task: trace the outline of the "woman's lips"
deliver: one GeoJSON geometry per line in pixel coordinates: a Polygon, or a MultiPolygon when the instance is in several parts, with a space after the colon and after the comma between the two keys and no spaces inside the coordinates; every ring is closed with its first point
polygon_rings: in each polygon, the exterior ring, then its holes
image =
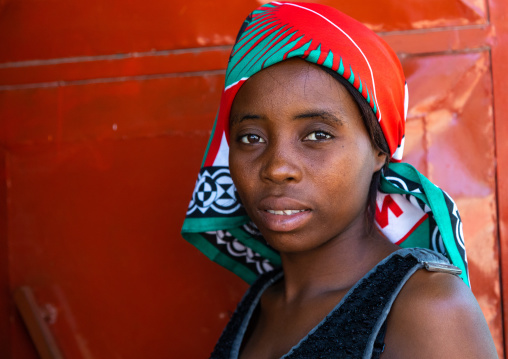
{"type": "Polygon", "coordinates": [[[288,232],[293,231],[303,226],[310,219],[312,211],[308,210],[263,210],[258,212],[260,213],[261,225],[271,231],[276,232],[288,232]]]}
{"type": "Polygon", "coordinates": [[[272,214],[279,215],[290,215],[298,213],[305,211],[304,209],[300,210],[268,210],[266,211],[272,214]]]}
{"type": "Polygon", "coordinates": [[[283,197],[269,197],[260,201],[258,213],[259,213],[261,221],[261,225],[273,232],[289,232],[297,229],[305,224],[310,219],[312,211],[308,206],[294,199],[283,197]]]}

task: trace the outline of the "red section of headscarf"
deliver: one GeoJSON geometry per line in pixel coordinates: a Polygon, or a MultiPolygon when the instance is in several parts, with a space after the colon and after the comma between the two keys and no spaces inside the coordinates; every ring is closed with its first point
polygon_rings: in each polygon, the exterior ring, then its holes
{"type": "Polygon", "coordinates": [[[214,162],[220,147],[223,135],[224,134],[229,143],[229,119],[231,107],[234,99],[241,86],[247,79],[244,79],[224,90],[221,99],[216,126],[214,130],[213,137],[209,147],[207,155],[204,163],[204,167],[212,166],[214,162]]]}

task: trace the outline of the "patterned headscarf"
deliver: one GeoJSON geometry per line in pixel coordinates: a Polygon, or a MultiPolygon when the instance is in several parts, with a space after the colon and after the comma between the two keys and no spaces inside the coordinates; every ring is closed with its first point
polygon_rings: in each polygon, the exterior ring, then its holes
{"type": "Polygon", "coordinates": [[[399,246],[430,248],[445,255],[456,266],[462,270],[461,278],[469,285],[467,263],[460,217],[456,206],[450,196],[433,184],[409,164],[401,163],[403,149],[408,97],[407,88],[401,65],[392,49],[378,36],[359,22],[332,8],[318,4],[273,2],[257,8],[246,19],[239,33],[228,63],[224,88],[219,109],[182,230],[182,236],[210,258],[251,283],[261,274],[281,264],[279,254],[269,247],[246,213],[239,200],[229,172],[229,119],[231,106],[239,89],[252,75],[273,64],[295,57],[329,68],[348,80],[365,99],[378,120],[390,150],[391,162],[381,177],[381,183],[378,191],[375,223],[388,239],[399,246]]]}

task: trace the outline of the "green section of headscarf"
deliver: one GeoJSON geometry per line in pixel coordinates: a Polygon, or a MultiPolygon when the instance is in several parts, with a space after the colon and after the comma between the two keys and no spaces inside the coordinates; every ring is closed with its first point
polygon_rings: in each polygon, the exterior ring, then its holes
{"type": "Polygon", "coordinates": [[[429,219],[428,218],[420,224],[413,232],[413,233],[400,244],[400,247],[405,248],[430,248],[431,245],[430,240],[430,231],[429,227],[430,227],[429,219]]]}
{"type": "Polygon", "coordinates": [[[207,240],[199,233],[190,233],[182,233],[183,237],[197,248],[211,260],[215,262],[234,273],[251,285],[259,275],[245,266],[218,250],[219,249],[207,240]]]}
{"type": "MultiPolygon", "coordinates": [[[[446,204],[443,191],[431,182],[423,175],[417,171],[414,167],[406,163],[390,163],[389,168],[401,176],[419,184],[423,187],[423,193],[408,192],[403,189],[396,186],[382,176],[380,188],[381,192],[388,193],[408,194],[418,198],[428,205],[432,211],[434,220],[436,221],[444,245],[449,258],[453,264],[462,270],[460,277],[467,285],[470,285],[465,263],[457,248],[456,239],[452,227],[450,217],[450,213],[446,204]]],[[[423,229],[414,231],[407,241],[410,240],[406,245],[405,241],[400,247],[410,247],[417,243],[426,244],[426,248],[430,247],[424,242],[430,238],[430,233],[425,233],[423,228],[428,227],[420,225],[423,229]]]]}
{"type": "Polygon", "coordinates": [[[182,232],[187,233],[191,233],[208,232],[212,231],[228,229],[233,228],[240,227],[249,222],[250,220],[248,216],[237,216],[233,217],[218,217],[196,218],[186,218],[182,227],[182,232]]]}
{"type": "Polygon", "coordinates": [[[201,167],[205,167],[204,166],[208,153],[209,150],[213,140],[217,125],[217,117],[219,116],[216,116],[212,130],[211,134],[208,141],[201,165],[201,167]]]}

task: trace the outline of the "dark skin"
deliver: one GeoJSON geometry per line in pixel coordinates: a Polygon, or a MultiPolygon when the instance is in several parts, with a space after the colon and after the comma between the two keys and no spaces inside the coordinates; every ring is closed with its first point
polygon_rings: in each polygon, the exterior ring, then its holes
{"type": "MultiPolygon", "coordinates": [[[[368,191],[372,175],[384,165],[386,157],[371,141],[354,100],[343,86],[315,65],[293,59],[272,66],[254,75],[242,86],[233,103],[230,119],[230,168],[232,177],[249,216],[256,223],[267,242],[281,254],[284,277],[265,291],[242,345],[241,358],[279,358],[292,348],[334,308],[355,283],[380,261],[398,248],[376,231],[368,231],[365,218],[368,191]]],[[[496,351],[484,318],[469,288],[458,278],[447,274],[418,271],[407,283],[396,300],[388,319],[385,351],[381,358],[497,358],[496,351]]]]}

